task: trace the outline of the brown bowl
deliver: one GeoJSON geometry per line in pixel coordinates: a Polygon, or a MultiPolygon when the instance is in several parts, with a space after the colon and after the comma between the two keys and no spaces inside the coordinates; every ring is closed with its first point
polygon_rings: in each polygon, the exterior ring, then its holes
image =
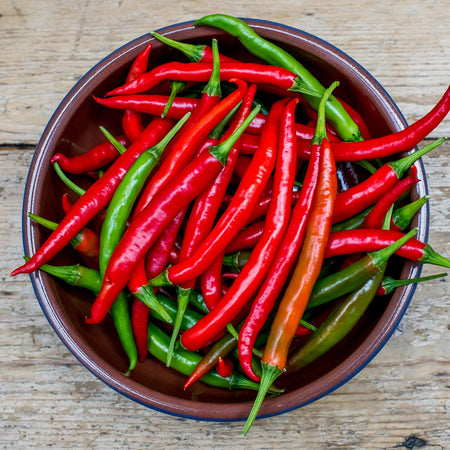
{"type": "MultiPolygon", "coordinates": [[[[174,415],[207,420],[241,420],[247,417],[256,393],[252,391],[227,391],[197,383],[186,391],[182,389],[186,378],[151,358],[138,366],[129,377],[123,375],[127,368],[127,359],[116,336],[112,321],[108,318],[98,326],[86,325],[84,318],[94,297],[89,293],[69,287],[38,271],[30,275],[37,297],[46,316],[58,335],[80,362],[109,386],[128,397],[146,406],[174,415]]],[[[92,101],[92,95],[101,96],[123,82],[132,61],[150,41],[154,44],[151,53],[151,65],[172,59],[182,59],[179,53],[164,46],[149,35],[145,35],[120,48],[100,62],[81,78],[60,104],[47,126],[36,149],[26,185],[23,212],[23,230],[25,253],[33,255],[48,235],[42,228],[32,224],[25,214],[29,211],[58,222],[63,214],[60,205],[61,194],[66,190],[55,176],[50,163],[51,156],[57,152],[73,155],[85,151],[103,140],[98,125],[102,125],[114,133],[121,129],[121,112],[108,110],[92,101]]],[[[260,417],[278,414],[307,404],[334,390],[351,378],[371,360],[389,339],[405,312],[414,292],[414,285],[399,289],[390,297],[373,302],[369,310],[352,333],[332,351],[309,366],[307,370],[281,378],[279,384],[286,388],[286,392],[278,397],[266,400],[261,408],[260,417]]],[[[289,51],[300,60],[327,86],[336,79],[342,82],[336,94],[352,105],[366,120],[374,137],[402,129],[406,124],[398,108],[377,81],[351,58],[333,46],[316,37],[302,31],[275,23],[253,19],[246,21],[261,35],[289,51]]],[[[225,54],[247,60],[253,59],[234,38],[220,31],[206,27],[194,28],[192,21],[160,29],[160,33],[173,39],[193,43],[209,43],[213,37],[218,38],[221,51],[225,54]]],[[[403,278],[418,277],[420,270],[419,265],[394,259],[394,271],[403,278]]],[[[427,240],[428,210],[424,208],[415,220],[419,239],[427,240]]],[[[425,172],[420,162],[417,166],[419,180],[411,195],[415,199],[426,194],[425,172]]],[[[51,261],[55,264],[73,264],[78,256],[68,248],[51,261]]]]}

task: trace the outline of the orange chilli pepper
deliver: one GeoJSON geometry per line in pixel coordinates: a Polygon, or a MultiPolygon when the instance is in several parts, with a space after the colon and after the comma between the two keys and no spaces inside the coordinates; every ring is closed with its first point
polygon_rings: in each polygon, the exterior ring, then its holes
{"type": "Polygon", "coordinates": [[[243,435],[247,433],[256,417],[260,407],[269,388],[278,377],[284,372],[289,348],[307,305],[311,292],[320,272],[324,258],[324,254],[331,228],[335,201],[337,194],[337,177],[335,161],[331,147],[326,137],[325,122],[325,105],[331,93],[339,83],[335,82],[325,92],[319,106],[319,117],[317,123],[317,131],[310,145],[321,145],[321,169],[310,218],[308,224],[304,243],[297,263],[284,295],[281,301],[271,328],[262,359],[262,373],[260,387],[254,405],[243,430],[243,435]]]}

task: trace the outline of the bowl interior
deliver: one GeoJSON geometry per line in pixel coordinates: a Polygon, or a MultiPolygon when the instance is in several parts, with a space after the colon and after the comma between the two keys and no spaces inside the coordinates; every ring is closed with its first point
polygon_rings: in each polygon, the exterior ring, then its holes
{"type": "MultiPolygon", "coordinates": [[[[246,418],[255,394],[248,391],[226,391],[197,383],[186,391],[182,389],[186,378],[151,358],[138,365],[129,378],[123,375],[127,368],[127,361],[109,316],[101,325],[91,326],[86,324],[84,318],[94,297],[88,292],[73,288],[38,271],[30,275],[33,285],[44,312],[57,333],[77,358],[98,377],[118,391],[143,404],[172,414],[203,419],[233,420],[246,418]]],[[[185,61],[178,51],[166,48],[148,34],[119,49],[99,63],[78,82],[65,98],[50,121],[39,143],[30,170],[26,188],[24,206],[24,243],[26,254],[34,254],[49,234],[41,227],[31,224],[25,215],[28,211],[58,222],[64,214],[60,205],[61,195],[67,191],[53,172],[50,162],[53,153],[60,152],[69,155],[80,154],[104,140],[98,126],[102,125],[114,134],[121,132],[121,111],[108,110],[92,101],[92,95],[102,96],[109,90],[123,83],[131,63],[150,40],[153,44],[150,56],[151,66],[175,59],[185,61]]],[[[301,372],[283,376],[278,384],[286,388],[286,393],[275,399],[266,400],[261,410],[261,416],[276,414],[308,403],[336,388],[352,376],[371,359],[386,341],[405,311],[413,292],[412,286],[399,290],[391,297],[377,299],[352,333],[332,351],[301,372]]],[[[254,20],[248,20],[259,34],[281,46],[298,58],[325,86],[338,79],[342,83],[335,93],[355,108],[367,122],[373,136],[380,136],[402,128],[405,123],[398,109],[379,84],[362,68],[350,58],[332,46],[309,34],[277,24],[254,20]]],[[[232,36],[209,28],[195,28],[190,22],[159,30],[170,38],[187,42],[210,44],[212,37],[218,38],[221,53],[249,61],[255,60],[232,36]]],[[[393,259],[389,269],[402,277],[418,276],[419,270],[417,265],[393,259]]],[[[68,248],[54,258],[53,264],[73,264],[78,258],[75,251],[68,248]]],[[[419,238],[426,239],[427,211],[422,211],[416,221],[419,230],[419,238]]],[[[349,184],[355,183],[353,172],[344,165],[341,172],[349,184]]],[[[425,194],[426,186],[421,181],[411,195],[416,198],[425,194]]],[[[88,186],[87,178],[71,176],[78,184],[88,186]]],[[[418,164],[419,178],[424,181],[423,167],[418,164]]]]}

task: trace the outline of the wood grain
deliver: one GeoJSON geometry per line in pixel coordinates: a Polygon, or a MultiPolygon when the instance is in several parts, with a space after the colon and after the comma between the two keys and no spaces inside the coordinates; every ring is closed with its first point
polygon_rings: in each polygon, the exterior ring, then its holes
{"type": "MultiPolygon", "coordinates": [[[[301,409],[273,418],[258,420],[246,439],[240,436],[242,423],[210,423],[172,417],[145,408],[112,391],[81,366],[59,340],[42,313],[26,275],[10,279],[9,272],[22,262],[21,211],[23,190],[34,147],[51,115],[68,90],[93,65],[121,45],[154,29],[218,11],[244,17],[264,18],[306,30],[332,43],[349,54],[376,77],[397,103],[409,123],[426,113],[446,90],[449,80],[450,42],[450,3],[446,0],[355,1],[292,1],[227,2],[188,0],[167,0],[161,3],[139,0],[70,2],[61,0],[4,0],[0,6],[0,238],[3,245],[0,265],[0,448],[165,448],[172,446],[179,448],[292,448],[313,449],[450,448],[450,396],[449,287],[447,279],[419,285],[412,302],[398,329],[377,357],[353,379],[328,396],[301,409]]],[[[429,243],[442,254],[450,256],[449,161],[450,144],[446,143],[424,158],[431,198],[430,205],[432,219],[429,243]]],[[[450,122],[448,118],[429,138],[450,135],[450,122]]],[[[424,267],[424,274],[441,272],[438,267],[424,267]]]]}

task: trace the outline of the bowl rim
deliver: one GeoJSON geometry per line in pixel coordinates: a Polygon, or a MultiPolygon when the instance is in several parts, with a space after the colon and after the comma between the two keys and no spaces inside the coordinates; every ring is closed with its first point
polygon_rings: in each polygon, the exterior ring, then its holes
{"type": "MultiPolygon", "coordinates": [[[[175,416],[200,420],[229,421],[246,420],[253,402],[229,403],[217,404],[179,398],[149,388],[126,376],[84,346],[81,337],[71,332],[69,324],[65,321],[57,305],[53,304],[45,287],[45,275],[38,271],[29,274],[34,291],[44,314],[58,336],[79,362],[98,378],[119,393],[149,408],[175,416]]],[[[284,413],[304,406],[319,399],[337,389],[351,379],[375,357],[392,335],[402,318],[413,296],[416,286],[408,285],[396,291],[386,310],[374,328],[364,341],[371,343],[364,354],[351,355],[331,371],[307,385],[275,398],[265,400],[257,418],[268,417],[284,413]],[[319,388],[324,385],[329,385],[327,389],[319,388]]],[[[150,42],[158,42],[149,34],[145,34],[116,49],[91,68],[67,93],[51,117],[39,141],[29,169],[25,186],[22,214],[23,244],[26,254],[33,254],[37,248],[36,238],[27,215],[34,203],[33,193],[38,177],[36,169],[44,156],[48,145],[62,130],[58,128],[60,119],[68,109],[77,108],[82,99],[77,95],[95,83],[96,77],[113,64],[127,56],[131,59],[131,55],[150,42]]],[[[397,131],[406,127],[407,123],[401,112],[387,92],[371,74],[346,53],[326,41],[303,30],[267,20],[244,18],[246,22],[262,35],[266,32],[288,37],[307,46],[305,48],[330,64],[337,61],[341,62],[340,71],[346,74],[356,75],[356,84],[369,93],[374,105],[392,130],[397,131]]],[[[195,33],[199,28],[193,26],[194,21],[187,21],[157,29],[158,33],[177,39],[175,35],[185,32],[195,33]]],[[[416,220],[419,227],[417,238],[425,242],[428,238],[429,208],[428,203],[416,220]]],[[[420,276],[422,265],[405,262],[401,276],[411,278],[420,276]]],[[[423,161],[418,160],[418,175],[422,182],[417,185],[419,197],[428,192],[423,161]]]]}

